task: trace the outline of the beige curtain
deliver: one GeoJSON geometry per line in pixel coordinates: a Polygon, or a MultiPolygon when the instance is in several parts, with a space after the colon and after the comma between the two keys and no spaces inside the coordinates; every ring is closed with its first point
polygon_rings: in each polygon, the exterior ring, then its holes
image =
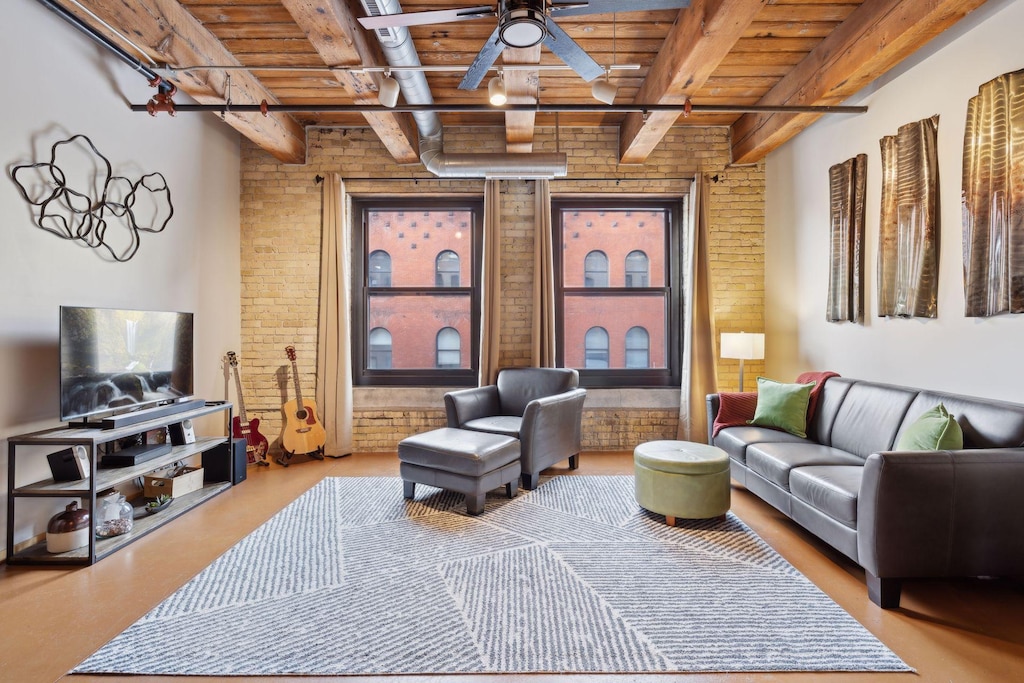
{"type": "Polygon", "coordinates": [[[320,295],[319,307],[316,400],[321,418],[327,433],[325,454],[332,457],[348,456],[352,451],[352,383],[350,339],[351,335],[350,223],[347,210],[347,198],[343,182],[338,174],[329,173],[323,183],[323,196],[320,295]]]}
{"type": "Polygon", "coordinates": [[[683,321],[682,348],[682,370],[679,417],[677,432],[677,439],[703,443],[707,443],[706,394],[717,392],[717,355],[715,349],[715,329],[711,296],[710,273],[708,254],[708,228],[705,201],[706,181],[700,174],[691,186],[689,202],[690,217],[686,241],[683,295],[681,300],[683,321]]]}
{"type": "Polygon", "coordinates": [[[550,181],[546,179],[539,179],[535,185],[534,283],[533,290],[533,319],[532,328],[531,359],[533,367],[555,367],[555,304],[554,281],[553,244],[551,217],[550,181]]]}
{"type": "Polygon", "coordinates": [[[487,180],[485,183],[484,200],[482,294],[479,382],[481,386],[492,384],[496,381],[499,358],[501,315],[501,262],[500,237],[501,215],[500,180],[487,180]]]}

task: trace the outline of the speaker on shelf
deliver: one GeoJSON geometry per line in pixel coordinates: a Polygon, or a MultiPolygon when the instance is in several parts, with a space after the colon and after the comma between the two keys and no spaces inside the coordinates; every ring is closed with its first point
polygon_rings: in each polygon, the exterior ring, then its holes
{"type": "Polygon", "coordinates": [[[204,469],[204,479],[208,482],[218,482],[230,480],[233,485],[237,485],[246,479],[247,473],[247,466],[246,443],[245,439],[232,439],[228,442],[219,444],[202,453],[202,465],[204,469]]]}
{"type": "Polygon", "coordinates": [[[48,455],[47,457],[53,478],[57,482],[82,480],[90,477],[90,464],[88,458],[88,449],[80,444],[48,455]]]}
{"type": "Polygon", "coordinates": [[[196,439],[193,424],[191,419],[186,419],[177,423],[171,423],[168,427],[172,444],[177,446],[194,443],[196,439]]]}

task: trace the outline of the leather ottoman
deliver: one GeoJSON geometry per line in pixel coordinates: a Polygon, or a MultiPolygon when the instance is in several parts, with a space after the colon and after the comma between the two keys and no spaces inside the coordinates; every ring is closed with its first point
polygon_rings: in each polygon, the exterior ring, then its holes
{"type": "Polygon", "coordinates": [[[451,428],[442,428],[405,438],[397,445],[405,499],[413,499],[417,483],[459,492],[465,494],[468,514],[475,515],[483,513],[486,492],[504,485],[509,498],[516,496],[521,469],[519,440],[509,436],[451,428]]]}
{"type": "Polygon", "coordinates": [[[724,515],[730,508],[730,467],[728,453],[716,447],[692,442],[664,440],[640,444],[634,449],[635,495],[637,503],[646,510],[665,515],[667,524],[674,525],[677,517],[685,519],[705,519],[724,515]]]}

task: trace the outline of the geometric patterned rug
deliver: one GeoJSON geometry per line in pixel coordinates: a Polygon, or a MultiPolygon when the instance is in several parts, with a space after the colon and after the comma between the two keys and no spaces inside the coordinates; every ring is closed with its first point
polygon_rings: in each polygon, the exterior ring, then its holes
{"type": "Polygon", "coordinates": [[[401,479],[388,477],[342,477],[323,480],[237,544],[154,609],[78,666],[73,672],[219,676],[587,672],[909,671],[913,670],[730,513],[726,518],[673,527],[635,504],[632,476],[561,476],[509,501],[501,490],[489,496],[482,516],[467,516],[463,496],[418,484],[416,501],[403,500],[401,479]]]}

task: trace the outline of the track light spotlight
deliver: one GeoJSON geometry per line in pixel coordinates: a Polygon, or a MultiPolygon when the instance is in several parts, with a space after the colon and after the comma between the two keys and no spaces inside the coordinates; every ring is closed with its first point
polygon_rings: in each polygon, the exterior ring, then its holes
{"type": "Polygon", "coordinates": [[[392,108],[396,106],[399,97],[400,89],[398,81],[391,77],[391,71],[386,71],[379,88],[378,99],[380,104],[385,107],[392,108]]]}
{"type": "Polygon", "coordinates": [[[606,72],[605,79],[595,81],[592,87],[592,95],[596,100],[609,105],[613,104],[617,93],[617,88],[614,84],[610,83],[610,73],[606,72]]]}
{"type": "Polygon", "coordinates": [[[488,94],[491,105],[496,106],[501,106],[507,103],[507,96],[501,72],[496,76],[491,78],[488,84],[488,94]]]}

